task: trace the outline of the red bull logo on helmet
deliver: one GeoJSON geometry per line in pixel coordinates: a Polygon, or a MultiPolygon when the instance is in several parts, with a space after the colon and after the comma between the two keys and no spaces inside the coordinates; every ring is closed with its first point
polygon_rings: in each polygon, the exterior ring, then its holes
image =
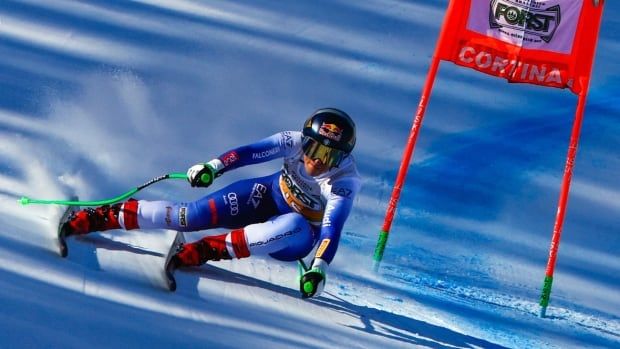
{"type": "Polygon", "coordinates": [[[323,122],[319,130],[319,134],[331,140],[336,141],[340,141],[342,136],[343,130],[343,129],[334,124],[327,123],[323,122]]]}

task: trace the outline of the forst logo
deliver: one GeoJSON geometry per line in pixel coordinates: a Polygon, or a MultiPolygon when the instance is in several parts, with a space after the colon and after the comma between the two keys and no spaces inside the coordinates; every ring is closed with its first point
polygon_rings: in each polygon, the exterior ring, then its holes
{"type": "Polygon", "coordinates": [[[551,41],[560,23],[561,17],[561,9],[559,5],[552,6],[544,10],[532,8],[535,2],[531,5],[522,5],[523,1],[499,0],[493,0],[490,5],[491,6],[489,19],[490,27],[495,29],[502,28],[507,28],[521,30],[528,34],[540,37],[544,41],[548,43],[551,41]]]}

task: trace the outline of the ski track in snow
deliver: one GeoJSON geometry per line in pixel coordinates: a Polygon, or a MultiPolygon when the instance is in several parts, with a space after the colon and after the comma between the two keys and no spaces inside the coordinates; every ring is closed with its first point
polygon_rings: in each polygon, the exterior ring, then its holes
{"type": "MultiPolygon", "coordinates": [[[[538,301],[572,117],[574,97],[562,91],[510,84],[446,64],[441,69],[379,274],[371,272],[371,257],[417,100],[447,2],[371,0],[358,3],[339,0],[304,2],[148,0],[131,2],[6,1],[0,3],[0,302],[0,347],[72,347],[363,348],[620,348],[619,182],[618,131],[620,73],[615,62],[620,53],[616,2],[607,2],[563,239],[547,319],[538,318],[538,301]],[[355,117],[359,134],[355,155],[365,184],[343,233],[340,250],[330,269],[325,293],[317,299],[300,300],[295,264],[256,259],[217,263],[178,272],[178,291],[166,292],[162,272],[165,254],[175,234],[170,231],[113,231],[69,239],[69,258],[58,258],[54,236],[61,207],[15,204],[22,195],[40,198],[104,198],[114,196],[156,175],[179,171],[236,146],[285,129],[297,129],[307,114],[322,106],[339,106],[355,117]]],[[[156,184],[137,195],[143,199],[193,200],[205,193],[171,181],[156,184]]],[[[214,190],[234,180],[278,170],[276,163],[231,172],[214,184],[214,190]]],[[[204,232],[188,233],[188,240],[199,238],[204,232]]]]}

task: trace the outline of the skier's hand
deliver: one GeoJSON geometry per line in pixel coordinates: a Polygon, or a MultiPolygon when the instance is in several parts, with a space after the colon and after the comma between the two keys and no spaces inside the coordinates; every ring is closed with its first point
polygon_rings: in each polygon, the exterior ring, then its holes
{"type": "Polygon", "coordinates": [[[307,298],[314,297],[318,296],[322,292],[325,285],[326,279],[326,272],[328,264],[323,260],[317,257],[313,262],[312,267],[303,274],[300,279],[300,291],[302,294],[302,298],[307,298]]]}
{"type": "Polygon", "coordinates": [[[201,163],[193,166],[188,169],[187,174],[188,180],[192,187],[207,187],[211,185],[216,176],[216,172],[214,168],[208,163],[201,163]]]}

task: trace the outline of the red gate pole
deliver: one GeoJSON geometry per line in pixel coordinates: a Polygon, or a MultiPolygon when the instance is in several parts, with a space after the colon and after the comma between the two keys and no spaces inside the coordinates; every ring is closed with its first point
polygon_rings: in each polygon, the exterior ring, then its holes
{"type": "Polygon", "coordinates": [[[540,302],[540,317],[545,317],[547,308],[550,298],[554,272],[566,211],[571,181],[575,159],[582,126],[583,119],[588,90],[588,83],[585,88],[579,95],[578,103],[572,130],[565,169],[562,182],[558,206],[550,248],[541,297],[540,302]]]}
{"type": "Polygon", "coordinates": [[[382,259],[387,242],[388,236],[392,223],[410,163],[423,119],[432,90],[439,66],[440,60],[436,52],[432,60],[414,120],[403,155],[400,166],[390,199],[388,204],[384,221],[374,253],[374,257],[373,270],[378,271],[380,263],[382,259]]]}

